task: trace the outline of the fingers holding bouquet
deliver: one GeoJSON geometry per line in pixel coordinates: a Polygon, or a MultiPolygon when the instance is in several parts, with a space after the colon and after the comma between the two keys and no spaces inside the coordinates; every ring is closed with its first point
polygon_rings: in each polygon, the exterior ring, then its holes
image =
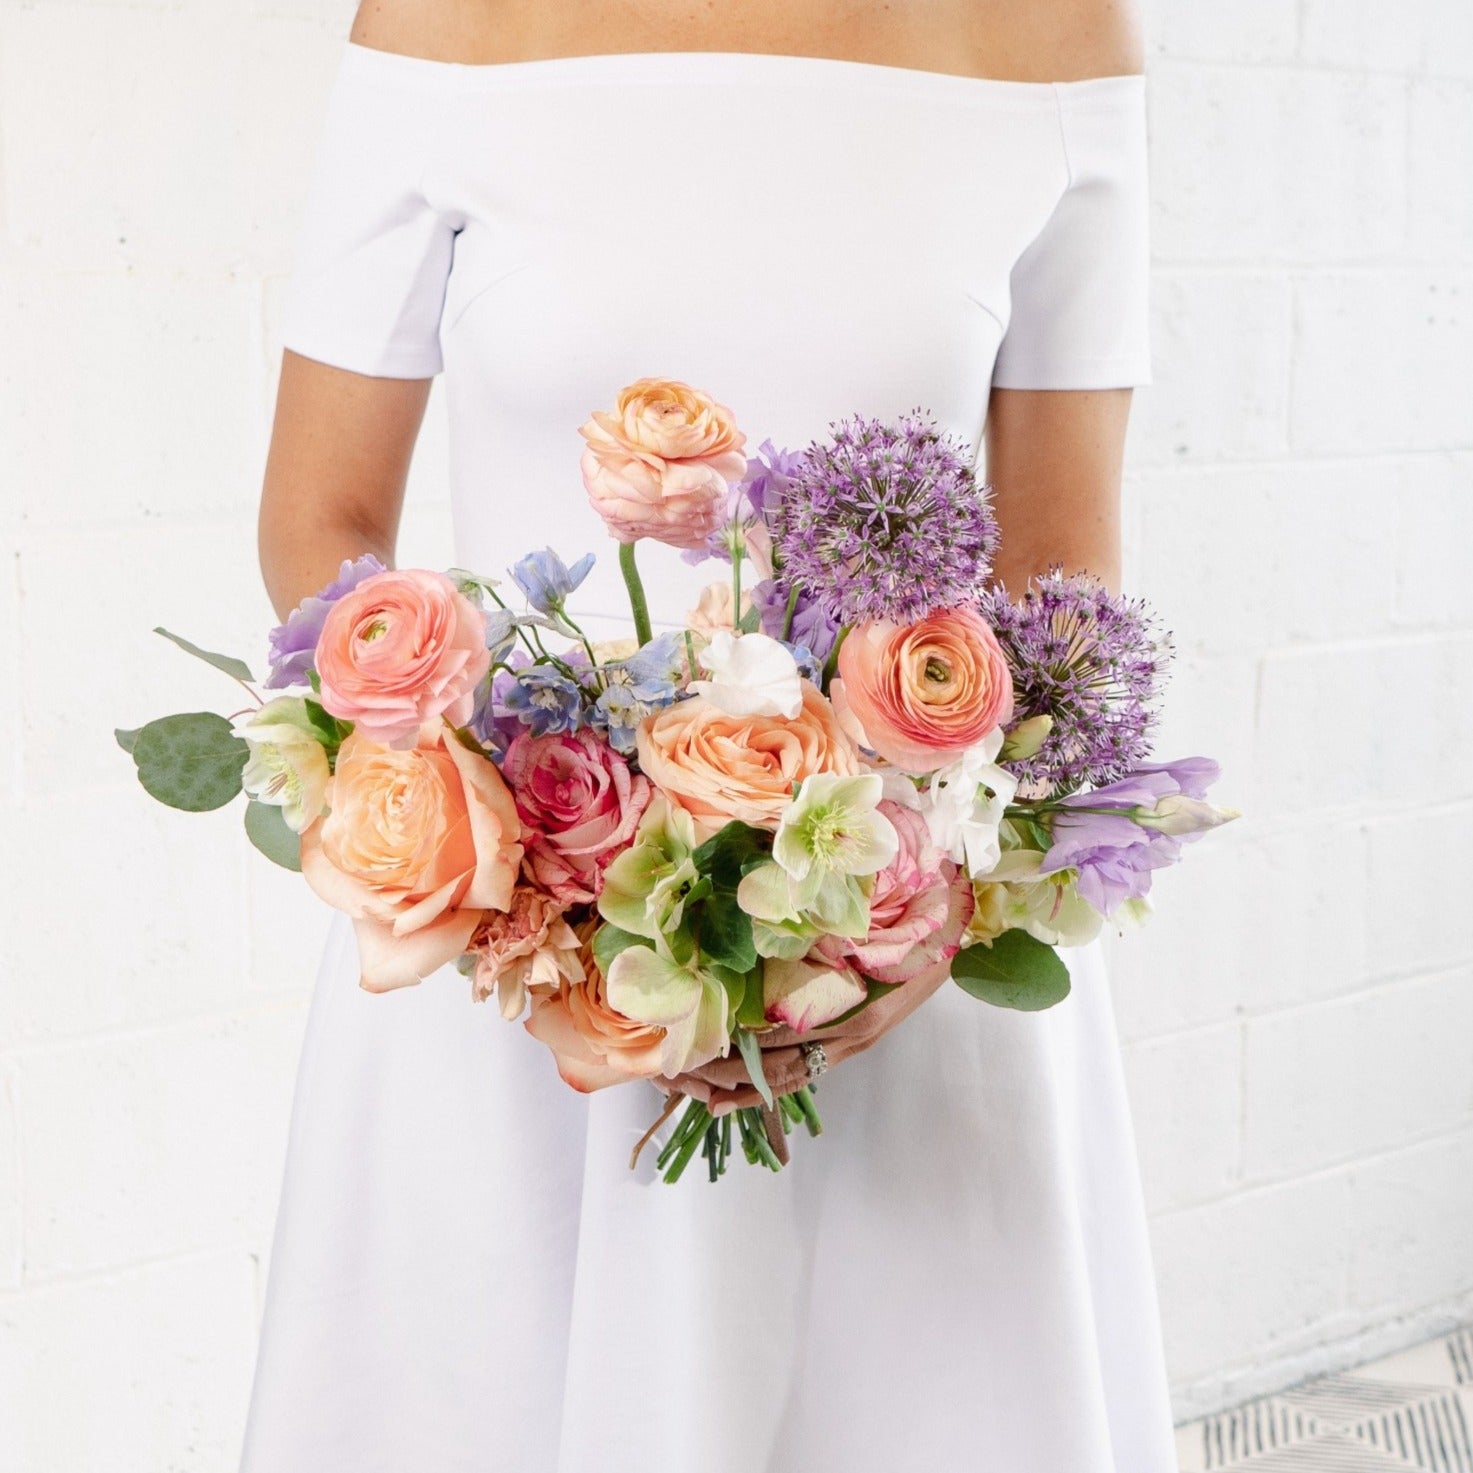
{"type": "Polygon", "coordinates": [[[582,426],[584,486],[617,544],[636,637],[613,647],[590,641],[572,611],[594,555],[567,564],[550,548],[522,557],[506,584],[468,572],[393,571],[361,558],[270,635],[270,674],[259,684],[244,663],[170,638],[244,684],[254,704],[231,719],[191,712],[118,733],[149,793],[180,808],[213,808],[245,792],[248,837],[354,920],[365,988],[412,985],[450,962],[549,1049],[564,1081],[583,1092],[649,1079],[669,1096],[659,1168],[673,1182],[699,1151],[714,1181],[738,1146],[750,1162],[781,1166],[791,1127],[817,1131],[821,1073],[866,1051],[951,980],[987,1004],[1036,1010],[1066,996],[1069,973],[1056,952],[1141,915],[1154,872],[1231,813],[1206,801],[1217,765],[1201,757],[1164,765],[1147,761],[1170,644],[1144,605],[1114,596],[1092,578],[1049,573],[1014,597],[991,578],[999,529],[967,448],[920,415],[840,421],[800,452],[748,445],[730,410],[688,384],[647,378],[582,426]],[[682,628],[653,633],[635,550],[651,540],[722,569],[682,628]]]}

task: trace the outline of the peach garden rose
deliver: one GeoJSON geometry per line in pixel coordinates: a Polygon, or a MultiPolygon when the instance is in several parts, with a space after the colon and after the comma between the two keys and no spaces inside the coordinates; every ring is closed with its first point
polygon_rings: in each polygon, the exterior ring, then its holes
{"type": "Polygon", "coordinates": [[[785,809],[791,804],[794,784],[815,773],[857,774],[860,756],[852,740],[841,730],[829,702],[811,682],[802,681],[802,704],[795,717],[728,714],[704,696],[694,696],[647,717],[636,733],[640,768],[669,800],[693,816],[698,842],[712,836],[733,819],[775,832],[785,809]]]}
{"type": "Polygon", "coordinates": [[[909,626],[882,620],[859,626],[847,637],[838,654],[838,679],[830,689],[834,704],[847,728],[878,755],[907,772],[924,775],[947,765],[1012,716],[1013,684],[1006,658],[992,629],[974,608],[963,606],[933,614],[909,626]]]}
{"type": "Polygon", "coordinates": [[[484,615],[445,574],[422,570],[391,570],[371,576],[335,603],[327,614],[315,655],[323,708],[376,741],[409,746],[425,724],[443,717],[456,726],[465,725],[472,713],[475,689],[490,667],[484,615]]]}
{"type": "Polygon", "coordinates": [[[301,834],[302,875],[324,901],[354,918],[364,988],[377,992],[413,984],[463,954],[486,912],[504,910],[510,905],[522,856],[521,825],[511,796],[492,761],[451,740],[406,750],[386,746],[355,730],[342,744],[328,794],[329,812],[301,834]]]}
{"type": "Polygon", "coordinates": [[[579,430],[587,443],[580,466],[590,501],[617,540],[626,544],[648,537],[685,550],[700,547],[725,521],[729,482],[739,480],[746,470],[745,436],[736,426],[731,411],[702,392],[674,379],[643,378],[621,390],[612,413],[598,410],[579,430]]]}

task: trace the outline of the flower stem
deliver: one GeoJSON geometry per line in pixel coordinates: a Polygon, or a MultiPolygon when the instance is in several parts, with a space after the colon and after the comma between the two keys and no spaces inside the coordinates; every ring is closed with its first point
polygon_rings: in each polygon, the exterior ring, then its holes
{"type": "Polygon", "coordinates": [[[822,674],[824,687],[826,690],[837,671],[839,654],[846,639],[851,631],[852,626],[844,625],[839,629],[833,646],[824,664],[822,674]]]}
{"type": "Polygon", "coordinates": [[[780,638],[785,642],[790,640],[792,628],[800,595],[799,589],[795,584],[791,589],[787,600],[780,638]]]}
{"type": "Polygon", "coordinates": [[[741,589],[742,585],[741,568],[744,554],[741,550],[734,548],[731,555],[732,569],[732,629],[739,629],[741,625],[741,589]]]}
{"type": "Polygon", "coordinates": [[[631,543],[619,543],[619,564],[628,592],[637,639],[641,647],[651,642],[652,633],[645,591],[635,562],[635,545],[631,543]]]}

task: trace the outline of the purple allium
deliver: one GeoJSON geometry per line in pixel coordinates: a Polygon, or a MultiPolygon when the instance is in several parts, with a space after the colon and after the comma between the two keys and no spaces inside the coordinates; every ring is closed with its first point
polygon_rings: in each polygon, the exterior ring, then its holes
{"type": "Polygon", "coordinates": [[[282,624],[272,629],[268,637],[271,672],[265,683],[266,688],[277,689],[308,684],[317,645],[328,613],[333,605],[370,576],[385,571],[384,565],[372,554],[366,554],[355,560],[342,562],[337,579],[314,595],[303,600],[282,624]]]}
{"type": "Polygon", "coordinates": [[[859,416],[835,423],[828,442],[815,442],[801,455],[793,475],[766,506],[780,578],[817,601],[840,624],[853,625],[886,618],[908,625],[940,610],[975,601],[988,574],[1000,535],[985,486],[980,488],[964,450],[915,411],[893,426],[859,416]]]}
{"type": "Polygon", "coordinates": [[[1113,595],[1099,580],[1084,574],[1065,576],[1055,567],[1032,581],[1020,602],[1013,604],[1001,586],[990,589],[981,608],[997,634],[1014,676],[1014,725],[1044,713],[1053,720],[1036,754],[1008,762],[1027,790],[1039,795],[1067,793],[1083,785],[1108,784],[1135,769],[1149,749],[1156,722],[1155,706],[1172,650],[1169,634],[1160,633],[1145,603],[1113,595]]]}
{"type": "Polygon", "coordinates": [[[1173,832],[1149,821],[1159,813],[1163,815],[1177,803],[1199,804],[1219,774],[1218,764],[1207,758],[1186,758],[1170,764],[1144,764],[1116,783],[1064,798],[1050,820],[1053,841],[1040,866],[1041,876],[1074,869],[1078,893],[1094,909],[1107,918],[1123,901],[1141,898],[1150,890],[1153,871],[1178,861],[1183,843],[1200,838],[1202,833],[1233,815],[1201,805],[1202,818],[1189,827],[1174,826],[1173,832]]]}
{"type": "MultiPolygon", "coordinates": [[[[826,659],[832,649],[838,633],[838,626],[818,600],[800,592],[797,601],[788,637],[794,643],[804,646],[821,662],[826,659]]],[[[759,612],[761,631],[773,638],[782,639],[789,596],[788,588],[770,578],[757,584],[751,592],[753,605],[759,612]]]]}

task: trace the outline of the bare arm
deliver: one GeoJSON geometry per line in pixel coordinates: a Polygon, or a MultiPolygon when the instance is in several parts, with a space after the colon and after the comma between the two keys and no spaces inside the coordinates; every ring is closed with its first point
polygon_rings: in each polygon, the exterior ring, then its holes
{"type": "Polygon", "coordinates": [[[987,472],[1003,537],[996,572],[1014,599],[1021,595],[1029,577],[1059,563],[1065,572],[1090,571],[1117,590],[1120,573],[1120,491],[1125,437],[1133,389],[1118,388],[1103,390],[993,390],[985,432],[987,472]]]}
{"type": "Polygon", "coordinates": [[[287,350],[284,354],[258,520],[259,559],[268,594],[281,618],[302,599],[334,579],[340,562],[370,552],[392,567],[409,465],[428,398],[431,381],[370,377],[325,365],[287,350]]]}

